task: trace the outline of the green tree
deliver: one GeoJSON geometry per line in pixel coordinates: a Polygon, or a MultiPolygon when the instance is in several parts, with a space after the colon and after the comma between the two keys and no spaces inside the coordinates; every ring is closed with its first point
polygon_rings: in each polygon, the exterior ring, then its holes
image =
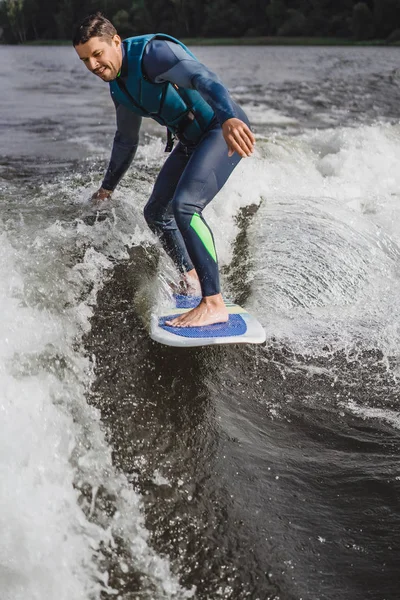
{"type": "MultiPolygon", "coordinates": [[[[147,33],[152,33],[163,32],[175,35],[179,26],[177,24],[175,20],[175,14],[174,7],[171,0],[145,0],[144,4],[145,14],[147,22],[147,26],[144,31],[147,33]]],[[[144,33],[143,29],[140,33],[144,33]]]]}
{"type": "Polygon", "coordinates": [[[350,29],[354,0],[307,0],[309,6],[307,11],[304,11],[308,20],[308,35],[323,36],[346,36],[351,35],[350,29]]]}
{"type": "Polygon", "coordinates": [[[58,11],[55,15],[55,20],[57,31],[57,39],[69,39],[71,36],[71,32],[73,28],[75,17],[74,8],[70,0],[61,0],[58,11]]]}
{"type": "Polygon", "coordinates": [[[25,42],[27,38],[26,37],[26,25],[24,11],[24,0],[4,0],[3,5],[11,34],[14,41],[21,42],[25,42]]]}
{"type": "Polygon", "coordinates": [[[172,6],[174,10],[175,18],[175,22],[177,26],[178,35],[184,35],[189,36],[191,31],[191,22],[190,15],[193,3],[188,0],[171,0],[172,6]]]}
{"type": "Polygon", "coordinates": [[[236,0],[236,8],[241,17],[243,26],[243,33],[246,37],[251,36],[268,35],[268,21],[266,17],[266,9],[268,4],[267,0],[236,0]]]}
{"type": "Polygon", "coordinates": [[[130,35],[137,35],[152,31],[151,22],[151,16],[144,0],[133,0],[130,11],[130,20],[132,24],[132,30],[130,35]]]}
{"type": "Polygon", "coordinates": [[[271,35],[275,35],[277,32],[283,25],[286,19],[287,12],[287,8],[284,0],[272,0],[266,9],[266,13],[268,26],[268,33],[271,35]]]}
{"type": "Polygon", "coordinates": [[[367,40],[372,38],[374,34],[374,21],[372,13],[366,3],[362,2],[358,2],[353,9],[352,26],[353,36],[358,40],[367,40]]]}
{"type": "Polygon", "coordinates": [[[123,37],[128,37],[132,35],[133,25],[130,19],[130,15],[127,10],[121,9],[113,16],[112,21],[119,34],[123,37]]]}
{"type": "Polygon", "coordinates": [[[203,33],[206,37],[210,37],[214,36],[219,37],[240,36],[244,34],[246,26],[243,22],[243,16],[238,9],[236,3],[231,0],[208,0],[205,6],[205,22],[203,28],[203,33]]]}
{"type": "Polygon", "coordinates": [[[374,0],[373,11],[377,35],[383,38],[387,37],[391,32],[400,27],[400,0],[374,0]]]}
{"type": "Polygon", "coordinates": [[[352,35],[352,11],[341,13],[332,17],[329,22],[329,35],[336,37],[350,38],[352,35]]]}
{"type": "Polygon", "coordinates": [[[298,10],[292,9],[288,9],[286,13],[286,19],[282,26],[278,30],[278,36],[299,36],[306,35],[307,31],[307,20],[303,13],[298,10]]]}
{"type": "Polygon", "coordinates": [[[3,41],[18,43],[33,39],[70,38],[75,25],[85,16],[99,10],[115,23],[123,36],[162,31],[178,37],[214,36],[218,37],[268,35],[279,35],[344,36],[352,35],[358,39],[370,39],[374,34],[381,38],[386,38],[400,28],[400,0],[0,0],[0,27],[3,31],[3,41]]]}

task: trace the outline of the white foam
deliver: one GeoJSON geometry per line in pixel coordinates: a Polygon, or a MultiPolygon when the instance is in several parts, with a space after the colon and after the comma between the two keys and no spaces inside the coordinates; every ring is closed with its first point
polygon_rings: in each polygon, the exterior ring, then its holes
{"type": "Polygon", "coordinates": [[[62,384],[57,378],[41,369],[36,375],[26,375],[18,357],[40,354],[50,344],[58,345],[62,333],[62,326],[47,315],[23,305],[17,295],[23,294],[23,282],[15,267],[15,254],[4,233],[0,237],[1,248],[0,269],[0,300],[3,316],[0,340],[1,420],[0,451],[0,468],[2,484],[0,488],[0,528],[2,532],[0,547],[0,567],[3,599],[56,597],[65,598],[86,598],[89,588],[85,567],[91,564],[92,550],[79,532],[82,515],[77,504],[77,493],[72,487],[73,471],[68,459],[73,445],[73,420],[53,405],[53,395],[61,392],[62,384]]]}
{"type": "Polygon", "coordinates": [[[400,237],[399,202],[400,171],[396,167],[400,158],[400,127],[378,124],[373,126],[308,133],[296,139],[275,137],[267,142],[260,141],[259,152],[265,159],[257,184],[263,201],[250,229],[251,251],[255,261],[253,307],[258,314],[263,313],[264,323],[271,336],[286,339],[305,350],[312,351],[331,344],[338,348],[351,347],[360,342],[366,347],[377,347],[388,353],[396,353],[400,342],[400,333],[395,325],[400,317],[397,299],[400,289],[400,282],[397,269],[400,237]]]}
{"type": "Polygon", "coordinates": [[[255,125],[276,125],[281,126],[294,125],[298,125],[298,121],[292,117],[285,115],[277,110],[268,107],[264,105],[250,104],[242,104],[242,108],[246,113],[251,123],[255,125]]]}
{"type": "MultiPolygon", "coordinates": [[[[262,204],[249,229],[250,254],[254,267],[249,275],[254,293],[249,307],[263,322],[270,336],[291,341],[301,351],[321,351],[322,347],[351,348],[357,343],[394,352],[400,341],[395,324],[399,311],[396,298],[400,290],[396,267],[399,255],[398,243],[400,236],[399,204],[400,173],[396,166],[400,159],[400,127],[380,123],[376,125],[308,132],[295,138],[273,134],[267,139],[258,138],[254,156],[241,162],[219,194],[203,212],[213,231],[221,267],[229,264],[232,258],[232,243],[238,232],[236,218],[239,208],[253,204],[262,204]]],[[[128,176],[124,189],[124,201],[138,211],[129,215],[138,223],[142,236],[146,229],[142,209],[151,190],[151,181],[130,192],[135,177],[128,176]]],[[[164,155],[159,141],[153,140],[143,151],[143,158],[148,166],[158,166],[164,155]]]]}
{"type": "Polygon", "coordinates": [[[369,419],[374,419],[386,422],[387,423],[396,429],[400,429],[400,413],[395,411],[390,410],[386,408],[382,409],[365,406],[360,406],[353,401],[352,399],[347,402],[342,404],[343,407],[348,409],[354,414],[361,417],[366,420],[369,419]]]}
{"type": "MultiPolygon", "coordinates": [[[[13,246],[4,228],[0,236],[0,305],[3,315],[0,339],[0,475],[2,483],[0,487],[0,571],[2,600],[57,598],[61,600],[99,598],[102,591],[114,593],[108,585],[108,575],[100,565],[101,547],[115,548],[114,530],[125,536],[125,546],[131,557],[131,568],[146,575],[152,583],[155,597],[191,598],[193,592],[183,590],[171,572],[168,560],[157,555],[149,544],[140,499],[123,476],[116,473],[112,464],[111,450],[105,439],[98,411],[87,404],[85,397],[93,378],[93,366],[79,345],[82,334],[89,329],[89,320],[98,290],[111,263],[107,257],[90,246],[80,261],[69,266],[75,244],[83,242],[84,233],[100,244],[100,238],[112,240],[113,229],[99,224],[91,228],[56,222],[36,234],[26,226],[12,231],[13,246]],[[101,487],[115,502],[115,515],[97,514],[95,521],[90,517],[96,509],[96,491],[101,487]],[[80,488],[92,486],[93,498],[89,505],[80,494],[80,488]]],[[[121,252],[122,238],[114,248],[121,252]]]]}
{"type": "MultiPolygon", "coordinates": [[[[0,489],[0,529],[0,565],[3,599],[55,597],[78,598],[98,597],[107,584],[107,574],[100,572],[97,559],[101,542],[114,547],[113,530],[118,529],[130,549],[134,568],[144,571],[152,581],[159,597],[189,597],[191,593],[181,589],[167,562],[150,548],[139,496],[132,490],[124,477],[115,473],[97,411],[87,405],[85,396],[93,377],[93,363],[78,346],[83,333],[88,330],[97,294],[115,260],[127,259],[127,247],[155,240],[144,222],[142,211],[152,186],[153,176],[134,177],[141,164],[154,168],[162,159],[162,141],[153,138],[138,156],[138,166],[132,168],[114,195],[114,201],[102,209],[108,217],[88,227],[83,218],[93,188],[78,186],[73,175],[43,187],[40,196],[31,199],[37,211],[61,196],[68,198],[68,218],[32,224],[28,219],[0,230],[0,306],[3,317],[0,327],[0,377],[1,393],[0,472],[3,483],[0,489]],[[96,491],[102,486],[115,500],[116,514],[94,524],[87,516],[96,512],[96,491]],[[87,484],[93,488],[93,500],[78,502],[79,488],[87,484]]],[[[262,203],[248,231],[253,262],[251,273],[253,293],[251,309],[263,320],[269,335],[305,352],[320,352],[326,344],[331,348],[354,348],[355,343],[395,353],[400,341],[398,296],[400,292],[397,268],[400,231],[398,192],[400,181],[399,127],[379,124],[371,127],[314,132],[293,139],[274,135],[268,140],[258,139],[255,157],[243,160],[218,196],[204,213],[214,232],[221,264],[229,264],[237,228],[235,217],[240,207],[262,203]]],[[[162,485],[167,483],[155,473],[155,481],[162,485]]]]}

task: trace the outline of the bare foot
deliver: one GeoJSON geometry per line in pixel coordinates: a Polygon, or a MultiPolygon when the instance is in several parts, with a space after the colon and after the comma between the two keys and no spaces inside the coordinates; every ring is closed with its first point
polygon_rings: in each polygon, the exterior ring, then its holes
{"type": "Polygon", "coordinates": [[[197,327],[227,322],[229,319],[229,315],[223,300],[221,293],[213,296],[203,297],[199,305],[195,308],[165,323],[167,326],[178,327],[197,327]]]}

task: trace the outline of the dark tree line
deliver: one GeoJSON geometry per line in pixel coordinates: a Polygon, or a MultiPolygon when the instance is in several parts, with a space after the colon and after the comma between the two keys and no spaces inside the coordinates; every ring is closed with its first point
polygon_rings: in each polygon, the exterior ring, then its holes
{"type": "Polygon", "coordinates": [[[99,0],[0,0],[0,29],[3,41],[11,43],[45,39],[70,39],[75,24],[88,14],[100,10],[111,19],[123,37],[148,32],[163,31],[178,37],[235,37],[280,36],[335,37],[359,40],[380,39],[394,41],[400,41],[400,0],[99,0]]]}

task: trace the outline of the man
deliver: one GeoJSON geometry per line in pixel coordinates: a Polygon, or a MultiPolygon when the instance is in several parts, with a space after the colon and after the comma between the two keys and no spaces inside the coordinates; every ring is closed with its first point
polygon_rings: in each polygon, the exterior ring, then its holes
{"type": "Polygon", "coordinates": [[[80,58],[90,71],[109,84],[117,115],[117,128],[109,166],[101,187],[92,197],[97,203],[109,198],[132,161],[138,145],[138,135],[142,117],[151,117],[168,128],[167,151],[172,151],[174,137],[180,140],[158,175],[152,194],[144,210],[145,218],[149,226],[160,238],[164,248],[184,275],[190,293],[200,284],[202,299],[198,307],[166,323],[176,327],[194,327],[226,322],[229,316],[220,291],[217,257],[212,234],[202,215],[202,211],[219,191],[241,159],[251,155],[255,141],[244,112],[232,99],[215,74],[197,60],[181,42],[163,34],[139,36],[122,40],[112,24],[100,12],[85,18],[76,31],[73,44],[80,58]]]}

